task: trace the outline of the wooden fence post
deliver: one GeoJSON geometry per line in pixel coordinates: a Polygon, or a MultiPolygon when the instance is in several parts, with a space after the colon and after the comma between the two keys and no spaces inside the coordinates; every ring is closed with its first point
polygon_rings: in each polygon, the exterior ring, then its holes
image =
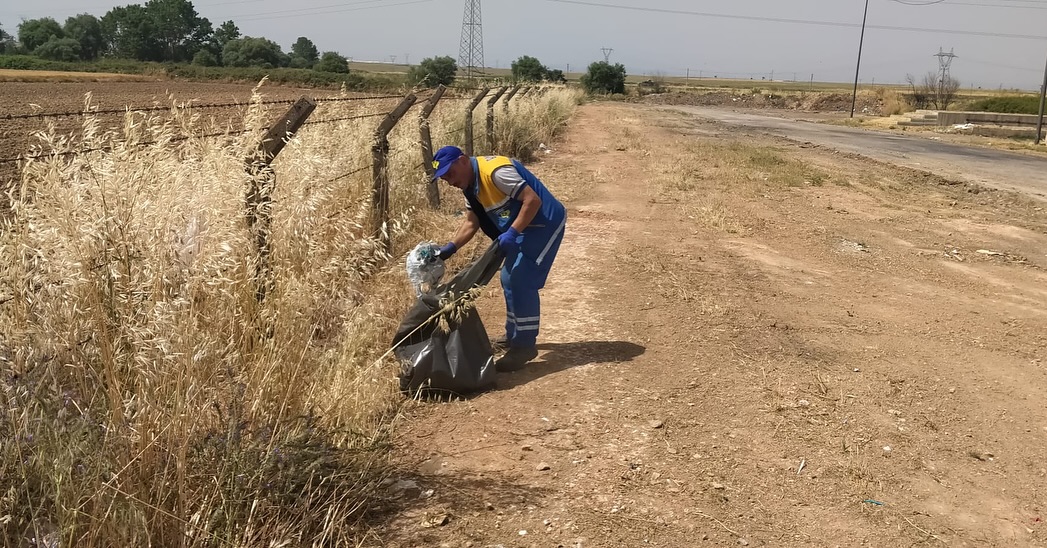
{"type": "Polygon", "coordinates": [[[494,107],[497,102],[507,91],[509,87],[501,87],[488,101],[487,105],[486,128],[486,140],[488,148],[488,152],[493,154],[496,148],[495,137],[495,122],[494,107]]]}
{"type": "Polygon", "coordinates": [[[520,92],[522,88],[522,84],[517,84],[510,90],[503,103],[503,107],[507,113],[509,111],[510,103],[514,96],[515,96],[520,92]]]}
{"type": "Polygon", "coordinates": [[[464,131],[465,129],[464,146],[464,151],[467,156],[472,156],[474,152],[474,144],[473,111],[491,89],[486,87],[473,98],[468,107],[466,113],[464,131]]]}
{"type": "Polygon", "coordinates": [[[429,117],[435,108],[445,92],[446,88],[441,84],[424,106],[420,116],[420,131],[423,166],[429,180],[427,187],[427,195],[429,206],[433,209],[438,209],[440,205],[440,195],[437,181],[433,179],[435,172],[433,165],[434,159],[434,154],[429,121],[429,117]]]}
{"type": "Polygon", "coordinates": [[[260,303],[264,300],[273,283],[269,266],[270,244],[269,239],[271,224],[271,195],[275,185],[275,173],[270,164],[283,149],[287,142],[301,127],[318,105],[312,98],[302,97],[275,123],[270,127],[254,154],[246,160],[246,169],[251,178],[250,186],[246,197],[246,214],[248,227],[255,240],[259,256],[255,275],[257,284],[256,299],[260,303]]]}
{"type": "Polygon", "coordinates": [[[388,227],[389,193],[389,182],[387,169],[389,148],[388,135],[399,121],[414,104],[418,100],[415,95],[409,93],[383,120],[375,131],[372,149],[372,173],[373,177],[372,202],[375,224],[378,230],[382,231],[382,243],[385,251],[389,252],[391,248],[391,238],[388,227]]]}

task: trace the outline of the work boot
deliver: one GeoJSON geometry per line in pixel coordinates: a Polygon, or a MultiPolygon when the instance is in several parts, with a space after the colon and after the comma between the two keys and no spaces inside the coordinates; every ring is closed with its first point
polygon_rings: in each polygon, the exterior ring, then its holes
{"type": "Polygon", "coordinates": [[[496,371],[501,372],[510,372],[522,369],[526,363],[537,357],[538,353],[537,349],[533,346],[529,347],[512,347],[500,358],[495,362],[496,371]]]}

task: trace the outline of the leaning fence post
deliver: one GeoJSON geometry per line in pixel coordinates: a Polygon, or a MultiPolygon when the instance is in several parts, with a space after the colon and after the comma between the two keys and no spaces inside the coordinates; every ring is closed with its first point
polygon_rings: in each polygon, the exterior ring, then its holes
{"type": "Polygon", "coordinates": [[[508,112],[510,107],[510,103],[514,96],[515,96],[520,92],[522,88],[522,84],[517,84],[510,90],[503,103],[503,106],[506,112],[508,112]]]}
{"type": "Polygon", "coordinates": [[[399,121],[417,100],[415,95],[409,94],[387,115],[375,131],[372,149],[372,173],[373,177],[372,202],[375,224],[382,234],[382,243],[385,251],[389,252],[391,248],[391,238],[388,228],[389,198],[389,182],[387,169],[389,148],[388,135],[399,121]]]}
{"type": "Polygon", "coordinates": [[[472,156],[474,152],[474,143],[473,112],[476,107],[489,92],[490,88],[485,87],[473,99],[467,107],[464,128],[465,132],[464,141],[465,155],[472,156]]]}
{"type": "Polygon", "coordinates": [[[263,302],[272,285],[269,263],[270,247],[269,239],[271,224],[271,194],[275,186],[275,173],[270,164],[283,149],[287,142],[301,127],[318,105],[312,98],[302,97],[275,123],[271,126],[259,144],[258,148],[246,161],[246,169],[250,177],[250,185],[246,197],[246,214],[249,231],[254,237],[258,253],[258,262],[255,275],[258,284],[256,298],[258,302],[263,302]]]}
{"type": "Polygon", "coordinates": [[[510,88],[506,87],[501,87],[488,101],[487,105],[486,128],[486,134],[487,144],[489,149],[488,152],[493,153],[496,147],[495,142],[495,125],[494,106],[498,101],[506,92],[510,88]]]}
{"type": "Polygon", "coordinates": [[[420,115],[420,126],[421,148],[423,163],[429,181],[427,185],[427,195],[429,206],[434,209],[438,209],[440,205],[440,197],[438,183],[434,178],[435,172],[432,141],[429,121],[429,117],[435,108],[445,92],[446,88],[441,84],[426,103],[420,115]]]}

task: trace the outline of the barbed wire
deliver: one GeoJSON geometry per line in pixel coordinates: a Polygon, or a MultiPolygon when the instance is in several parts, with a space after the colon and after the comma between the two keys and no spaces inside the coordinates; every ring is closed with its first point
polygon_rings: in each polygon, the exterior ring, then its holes
{"type": "Polygon", "coordinates": [[[381,95],[377,96],[347,97],[319,98],[315,99],[316,103],[335,102],[344,102],[361,101],[372,100],[395,99],[403,99],[407,95],[381,95]]]}
{"type": "MultiPolygon", "coordinates": [[[[361,166],[350,171],[327,180],[328,183],[338,181],[344,179],[373,168],[373,163],[368,163],[367,165],[361,166]]],[[[388,156],[387,158],[387,162],[392,160],[401,158],[407,155],[418,153],[418,151],[405,150],[388,156]]],[[[416,165],[408,167],[415,169],[420,169],[425,167],[425,161],[421,161],[416,165]]]]}
{"type": "Polygon", "coordinates": [[[381,112],[377,113],[358,115],[335,118],[303,122],[303,125],[307,125],[329,123],[362,119],[382,116],[386,116],[390,112],[381,112]]]}
{"type": "MultiPolygon", "coordinates": [[[[252,103],[236,102],[232,103],[225,103],[203,104],[198,105],[190,104],[142,107],[135,107],[127,106],[117,109],[96,109],[90,110],[36,113],[10,114],[0,116],[0,118],[8,120],[56,117],[68,117],[86,115],[122,114],[130,112],[150,112],[169,111],[173,109],[184,109],[188,110],[201,109],[215,109],[248,106],[252,103]]],[[[294,104],[297,100],[279,100],[263,101],[259,103],[264,105],[287,104],[294,104]]]]}
{"type": "MultiPolygon", "coordinates": [[[[260,101],[256,103],[250,101],[244,102],[213,103],[209,104],[194,104],[190,103],[171,105],[158,105],[137,107],[127,106],[120,108],[32,113],[8,114],[0,115],[0,119],[7,120],[42,118],[54,118],[90,115],[124,114],[130,112],[157,112],[175,109],[198,110],[228,108],[249,106],[253,104],[267,105],[294,104],[300,99],[275,99],[260,101]]],[[[313,100],[318,104],[326,103],[398,99],[402,99],[405,95],[379,95],[373,96],[317,98],[313,100]]]]}
{"type": "MultiPolygon", "coordinates": [[[[115,147],[111,145],[87,148],[58,152],[54,150],[30,155],[21,155],[14,157],[0,158],[0,165],[8,164],[26,160],[34,160],[53,156],[62,157],[83,155],[94,152],[111,152],[115,147]]],[[[157,140],[134,143],[134,148],[143,148],[162,143],[170,143],[186,141],[190,139],[201,139],[228,136],[235,136],[250,133],[257,130],[251,129],[236,131],[227,131],[180,136],[176,136],[162,141],[157,140]]],[[[270,128],[262,128],[259,130],[267,130],[270,128]]]]}

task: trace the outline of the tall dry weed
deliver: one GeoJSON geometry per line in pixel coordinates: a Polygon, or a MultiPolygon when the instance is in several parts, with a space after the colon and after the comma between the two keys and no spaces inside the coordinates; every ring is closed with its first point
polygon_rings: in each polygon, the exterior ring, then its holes
{"type": "MultiPolygon", "coordinates": [[[[581,91],[561,86],[549,85],[535,89],[523,97],[516,96],[510,101],[507,115],[495,116],[495,143],[485,143],[476,149],[482,153],[507,155],[525,160],[532,159],[538,151],[541,144],[549,145],[566,127],[567,122],[584,96],[581,91]]],[[[496,108],[504,110],[500,103],[496,108]]]]}
{"type": "MultiPolygon", "coordinates": [[[[387,111],[396,101],[323,102],[306,124],[273,164],[271,251],[264,270],[245,218],[245,193],[252,181],[244,166],[267,125],[283,111],[263,103],[261,88],[236,123],[247,130],[218,138],[193,137],[225,126],[227,121],[205,119],[192,110],[126,114],[121,127],[107,128],[88,115],[75,139],[50,130],[39,133],[40,149],[60,152],[27,162],[0,234],[0,356],[4,410],[0,431],[0,520],[5,544],[20,545],[38,538],[75,546],[345,544],[360,538],[356,519],[368,505],[383,474],[383,448],[396,404],[395,364],[381,359],[399,318],[414,296],[380,241],[388,233],[396,256],[445,227],[448,218],[424,208],[425,182],[418,145],[416,109],[390,134],[391,223],[375,229],[370,206],[372,132],[380,118],[354,118],[387,111]],[[271,275],[264,301],[258,302],[259,271],[271,275]]],[[[450,102],[432,118],[433,134],[460,145],[461,109],[450,102]]],[[[534,101],[562,109],[551,94],[534,101]]]]}

